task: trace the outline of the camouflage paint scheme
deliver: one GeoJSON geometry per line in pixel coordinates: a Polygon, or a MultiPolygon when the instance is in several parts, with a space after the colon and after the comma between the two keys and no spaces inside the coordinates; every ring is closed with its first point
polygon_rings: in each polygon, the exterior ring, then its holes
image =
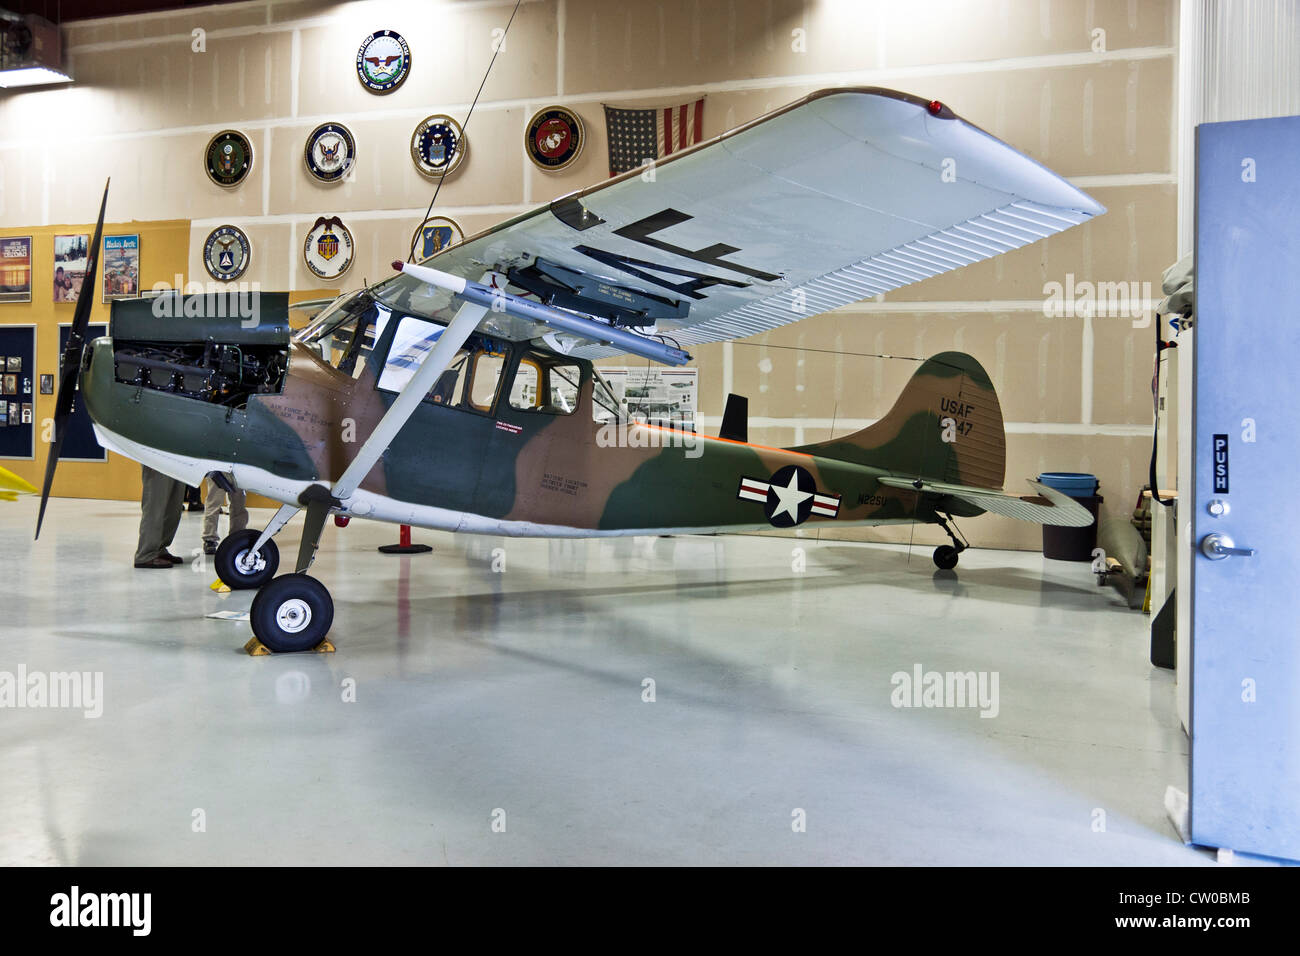
{"type": "MultiPolygon", "coordinates": [[[[779,504],[776,492],[768,492],[769,503],[738,497],[743,478],[765,483],[782,468],[794,464],[810,473],[819,495],[840,498],[836,516],[788,513],[806,523],[875,524],[934,519],[937,511],[964,517],[983,512],[969,503],[879,485],[877,476],[899,474],[999,489],[1003,481],[1004,441],[999,403],[986,373],[972,357],[950,351],[923,362],[890,412],[874,425],[841,439],[786,449],[686,434],[655,426],[629,424],[621,444],[601,440],[601,423],[594,420],[592,363],[564,357],[581,368],[578,408],[570,415],[512,408],[506,397],[525,345],[501,343],[508,356],[490,413],[423,402],[361,485],[361,490],[399,501],[543,528],[515,532],[543,534],[558,527],[579,534],[639,533],[657,530],[746,530],[772,527],[767,514],[779,504]]],[[[82,376],[82,394],[94,422],[114,434],[171,455],[256,467],[291,481],[332,483],[339,477],[396,396],[376,387],[397,321],[393,321],[354,377],[329,366],[313,349],[294,341],[283,393],[251,396],[245,408],[233,408],[116,381],[113,338],[94,340],[82,376]]],[[[267,488],[246,488],[286,500],[267,488]]]]}

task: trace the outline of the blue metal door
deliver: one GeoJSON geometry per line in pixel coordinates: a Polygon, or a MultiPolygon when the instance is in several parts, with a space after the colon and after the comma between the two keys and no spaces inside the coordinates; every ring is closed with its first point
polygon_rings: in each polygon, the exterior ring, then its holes
{"type": "Polygon", "coordinates": [[[1194,843],[1277,857],[1300,859],[1300,418],[1300,117],[1204,124],[1198,128],[1196,171],[1196,289],[1192,541],[1192,620],[1190,825],[1194,843]]]}

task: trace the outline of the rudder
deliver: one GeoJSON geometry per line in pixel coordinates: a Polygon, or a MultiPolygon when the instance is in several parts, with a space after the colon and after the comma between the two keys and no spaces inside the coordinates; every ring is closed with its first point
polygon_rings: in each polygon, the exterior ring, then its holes
{"type": "Polygon", "coordinates": [[[993,489],[1002,488],[1005,472],[1005,436],[1000,404],[989,376],[975,358],[960,352],[944,352],[927,359],[915,372],[888,413],[877,422],[848,436],[802,447],[798,450],[821,456],[957,484],[993,489]]]}

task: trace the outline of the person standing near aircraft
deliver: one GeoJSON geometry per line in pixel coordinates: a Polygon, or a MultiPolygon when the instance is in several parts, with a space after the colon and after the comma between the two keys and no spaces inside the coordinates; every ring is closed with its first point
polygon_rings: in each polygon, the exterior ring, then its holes
{"type": "Polygon", "coordinates": [[[171,544],[179,524],[183,509],[185,484],[142,464],[142,483],[141,518],[134,567],[138,569],[166,568],[183,563],[183,559],[171,554],[167,549],[171,544]]]}
{"type": "Polygon", "coordinates": [[[245,491],[235,488],[229,494],[209,477],[203,479],[204,509],[204,518],[202,532],[204,554],[215,556],[220,539],[219,530],[219,520],[222,504],[228,500],[229,510],[229,533],[233,534],[246,528],[248,523],[245,491]]]}

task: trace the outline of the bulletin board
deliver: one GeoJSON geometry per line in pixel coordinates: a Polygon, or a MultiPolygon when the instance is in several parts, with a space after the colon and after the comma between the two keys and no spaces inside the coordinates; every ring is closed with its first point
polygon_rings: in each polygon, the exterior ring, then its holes
{"type": "MultiPolygon", "coordinates": [[[[92,461],[101,462],[107,460],[107,452],[99,443],[94,433],[91,419],[82,402],[78,389],[67,424],[60,454],[60,461],[92,461]]],[[[87,343],[108,334],[106,324],[90,324],[85,339],[87,343]]],[[[59,324],[59,356],[63,354],[71,328],[70,324],[59,324]]]]}
{"type": "Polygon", "coordinates": [[[33,460],[35,448],[35,399],[36,377],[33,373],[35,366],[36,330],[34,325],[0,325],[0,398],[5,407],[0,413],[0,459],[13,460],[33,460]]]}

